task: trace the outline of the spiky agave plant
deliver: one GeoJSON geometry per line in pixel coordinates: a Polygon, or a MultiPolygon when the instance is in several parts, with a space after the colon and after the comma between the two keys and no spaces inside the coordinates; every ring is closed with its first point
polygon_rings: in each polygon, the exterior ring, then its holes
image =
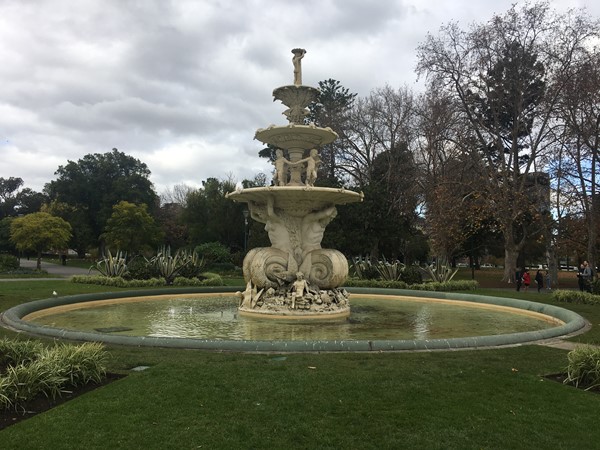
{"type": "Polygon", "coordinates": [[[108,248],[105,255],[104,253],[103,258],[90,267],[89,272],[96,270],[101,273],[101,275],[108,277],[119,277],[124,275],[127,271],[126,256],[126,252],[118,251],[114,257],[108,248]]]}
{"type": "Polygon", "coordinates": [[[165,278],[166,284],[171,285],[176,277],[180,275],[184,270],[193,267],[198,271],[199,271],[203,264],[203,259],[199,257],[196,252],[190,252],[186,250],[181,250],[172,255],[171,250],[169,246],[163,246],[151,260],[151,263],[154,264],[161,276],[165,278]]]}
{"type": "Polygon", "coordinates": [[[426,268],[421,270],[432,279],[432,281],[441,283],[451,281],[458,271],[458,269],[453,269],[448,262],[446,258],[437,258],[434,263],[425,267],[426,268]]]}
{"type": "Polygon", "coordinates": [[[392,281],[397,281],[401,279],[405,266],[404,264],[397,261],[395,262],[388,262],[382,254],[382,260],[376,265],[376,269],[380,276],[381,280],[392,281]]]}

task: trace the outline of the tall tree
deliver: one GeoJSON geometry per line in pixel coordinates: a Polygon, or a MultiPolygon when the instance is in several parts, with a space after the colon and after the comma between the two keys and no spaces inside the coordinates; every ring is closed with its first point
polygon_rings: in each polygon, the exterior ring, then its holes
{"type": "Polygon", "coordinates": [[[185,208],[182,215],[182,219],[189,229],[189,243],[193,245],[209,242],[219,242],[228,247],[233,251],[240,251],[244,246],[244,219],[243,210],[247,205],[233,202],[224,195],[235,190],[236,184],[233,179],[221,180],[214,178],[209,178],[202,182],[202,187],[188,194],[185,208]]]}
{"type": "Polygon", "coordinates": [[[11,240],[20,251],[32,251],[36,253],[37,257],[37,269],[41,271],[41,264],[42,252],[46,250],[65,250],[71,236],[71,227],[68,222],[44,212],[38,212],[15,218],[11,223],[11,240]]]}
{"type": "Polygon", "coordinates": [[[0,177],[0,220],[1,218],[27,214],[39,211],[41,206],[48,200],[44,194],[36,192],[28,188],[21,189],[24,182],[20,177],[14,177],[4,178],[0,177]]]}
{"type": "Polygon", "coordinates": [[[562,92],[558,114],[562,124],[560,139],[562,145],[560,174],[563,188],[561,194],[568,204],[576,207],[573,213],[581,218],[585,225],[579,234],[572,236],[577,245],[585,247],[591,267],[596,267],[599,253],[598,245],[600,241],[600,177],[598,173],[600,166],[600,50],[596,47],[590,47],[569,69],[565,74],[567,88],[562,92]]]}
{"type": "Polygon", "coordinates": [[[146,164],[114,148],[112,151],[102,154],[88,154],[76,162],[70,161],[64,166],[60,166],[56,172],[58,178],[46,185],[45,190],[51,199],[68,205],[77,211],[79,223],[90,230],[90,241],[80,243],[88,248],[99,244],[99,238],[103,231],[107,221],[112,213],[113,206],[121,201],[126,201],[137,204],[146,204],[151,215],[158,205],[158,197],[149,178],[150,172],[146,164]]]}
{"type": "Polygon", "coordinates": [[[16,197],[18,189],[23,185],[23,180],[18,177],[10,177],[7,179],[0,177],[0,218],[8,217],[15,215],[15,209],[18,203],[17,197],[16,197]]]}
{"type": "Polygon", "coordinates": [[[340,184],[338,166],[338,156],[348,144],[345,130],[348,125],[350,111],[358,94],[350,92],[348,88],[343,87],[338,80],[330,79],[318,82],[320,93],[317,101],[309,105],[310,114],[306,117],[307,122],[311,122],[320,127],[329,127],[339,135],[339,139],[330,144],[323,146],[320,152],[322,163],[319,168],[318,185],[334,186],[340,184]]]}
{"type": "Polygon", "coordinates": [[[145,204],[137,205],[126,201],[122,201],[113,206],[113,211],[106,224],[105,231],[102,236],[107,246],[114,249],[127,251],[131,255],[141,254],[144,251],[150,251],[159,245],[164,235],[162,231],[148,212],[145,204]]]}
{"type": "Polygon", "coordinates": [[[547,2],[533,4],[527,3],[519,9],[515,4],[503,15],[495,15],[486,24],[476,24],[466,33],[455,24],[444,26],[437,37],[430,35],[418,48],[418,73],[427,76],[437,89],[442,88],[456,100],[474,141],[471,145],[460,150],[482,162],[478,176],[485,182],[482,186],[486,200],[495,214],[504,237],[505,257],[504,279],[510,280],[514,274],[519,253],[531,235],[531,218],[539,212],[528,194],[533,174],[543,168],[542,162],[553,150],[554,140],[549,132],[553,124],[559,94],[566,86],[559,76],[571,62],[573,55],[582,51],[597,28],[591,20],[580,12],[570,11],[562,16],[551,10],[547,2]]]}

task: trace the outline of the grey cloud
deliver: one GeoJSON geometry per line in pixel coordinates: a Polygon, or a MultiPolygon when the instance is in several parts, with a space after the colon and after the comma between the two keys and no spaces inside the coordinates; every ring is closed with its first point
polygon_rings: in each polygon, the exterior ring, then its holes
{"type": "MultiPolygon", "coordinates": [[[[173,185],[184,179],[199,179],[234,172],[239,179],[252,176],[265,164],[255,156],[261,144],[253,139],[255,130],[273,123],[286,124],[281,103],[272,103],[272,89],[292,82],[291,48],[302,46],[309,50],[303,63],[305,83],[314,85],[330,77],[362,96],[387,83],[396,86],[414,81],[414,46],[430,31],[435,33],[442,23],[454,18],[472,20],[462,1],[447,3],[430,0],[306,0],[301,2],[264,0],[179,0],[175,1],[91,0],[0,1],[0,139],[11,142],[0,147],[0,177],[21,176],[29,187],[41,190],[44,173],[50,181],[57,166],[90,153],[110,151],[113,147],[135,155],[148,164],[156,184],[173,185]]],[[[480,2],[470,10],[481,20],[487,20],[493,11],[507,10],[513,0],[499,0],[493,4],[480,2]]],[[[582,2],[599,11],[590,0],[582,2]]]]}

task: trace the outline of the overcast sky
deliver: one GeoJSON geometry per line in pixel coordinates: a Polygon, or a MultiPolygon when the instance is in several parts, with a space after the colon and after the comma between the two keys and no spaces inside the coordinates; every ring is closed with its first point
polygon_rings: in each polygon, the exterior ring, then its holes
{"type": "MultiPolygon", "coordinates": [[[[270,179],[271,167],[256,155],[263,145],[253,139],[256,130],[272,124],[287,125],[281,102],[272,103],[273,88],[293,83],[292,48],[301,47],[308,51],[303,60],[303,84],[317,86],[319,81],[332,78],[362,97],[387,84],[394,88],[415,84],[416,47],[429,32],[436,34],[442,24],[457,20],[465,30],[472,22],[483,22],[508,9],[515,0],[189,0],[155,1],[101,0],[0,0],[0,177],[22,177],[26,186],[41,192],[45,183],[55,179],[56,168],[90,153],[104,153],[116,148],[148,164],[157,193],[181,183],[197,186],[208,177],[226,178],[230,173],[238,181],[264,171],[270,179]]],[[[561,12],[569,7],[586,7],[591,15],[600,18],[600,3],[596,0],[553,0],[552,5],[561,12]]]]}

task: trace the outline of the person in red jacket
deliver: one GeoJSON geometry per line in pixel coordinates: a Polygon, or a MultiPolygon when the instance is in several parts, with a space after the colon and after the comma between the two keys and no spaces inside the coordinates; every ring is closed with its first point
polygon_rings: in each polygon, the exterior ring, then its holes
{"type": "Polygon", "coordinates": [[[524,291],[527,292],[531,281],[530,275],[528,269],[525,269],[524,273],[523,274],[523,281],[524,291]]]}

